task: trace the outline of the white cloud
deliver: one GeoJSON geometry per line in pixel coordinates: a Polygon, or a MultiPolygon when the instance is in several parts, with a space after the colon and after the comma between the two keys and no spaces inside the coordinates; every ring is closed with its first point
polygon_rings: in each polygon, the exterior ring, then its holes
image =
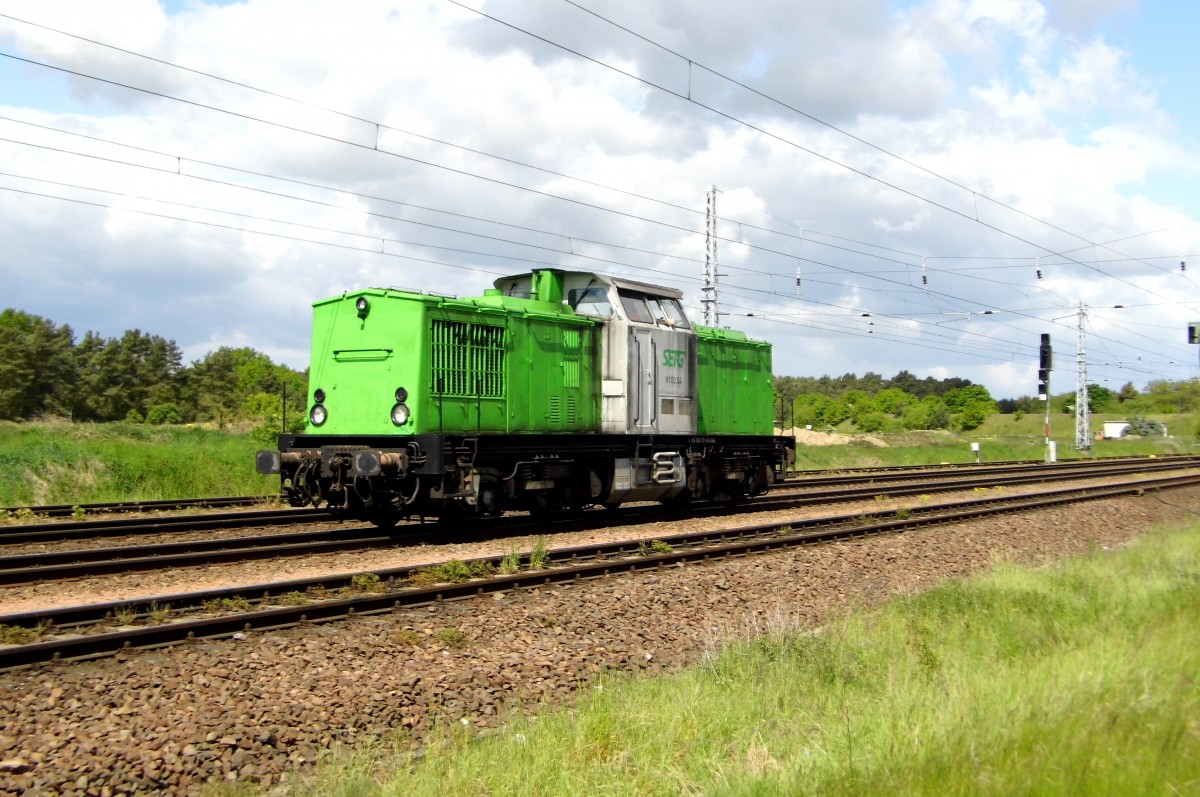
{"type": "MultiPolygon", "coordinates": [[[[960,184],[950,183],[704,74],[681,59],[559,2],[487,2],[483,10],[765,128],[765,135],[445,3],[373,1],[345,9],[320,2],[251,1],[218,7],[196,2],[169,16],[154,2],[129,2],[102,13],[89,3],[11,3],[5,12],[307,101],[304,106],[10,22],[0,25],[4,46],[23,55],[227,109],[224,113],[23,67],[24,86],[0,89],[2,114],[170,154],[158,155],[0,122],[0,136],[153,166],[157,172],[0,142],[5,171],[335,230],[309,229],[0,177],[0,185],[227,225],[227,229],[0,192],[0,233],[13,253],[3,262],[5,304],[110,335],[134,326],[176,339],[191,358],[219,345],[248,345],[304,366],[308,306],[316,298],[373,283],[469,295],[535,261],[656,279],[683,287],[695,305],[704,250],[704,191],[719,187],[720,228],[724,299],[739,326],[775,341],[779,373],[910,372],[982,380],[998,395],[1033,391],[1026,374],[1041,330],[1069,335],[1070,322],[1049,323],[1079,302],[1132,305],[1112,332],[1114,355],[1184,361],[1176,334],[1149,325],[1187,318],[1195,286],[1171,269],[1200,243],[1189,213],[1155,197],[1159,176],[1196,174],[1195,144],[1179,135],[1132,59],[1072,3],[927,0],[897,9],[880,0],[837,4],[766,0],[749,11],[714,2],[609,3],[601,10],[613,20],[960,184]],[[1171,259],[1088,267],[1064,264],[1032,244],[1088,261],[1119,258],[1061,230],[1102,242],[1161,227],[1168,231],[1113,246],[1120,253],[1171,259]],[[986,322],[938,323],[985,307],[1005,310],[986,322]],[[212,179],[315,199],[332,207],[212,183],[212,179]],[[221,169],[201,161],[314,183],[306,186],[221,169]],[[256,234],[243,229],[342,244],[344,249],[256,234]],[[804,151],[810,149],[885,182],[874,181],[804,151]],[[504,162],[437,142],[441,140],[511,159],[504,162]],[[591,181],[592,185],[523,167],[520,162],[591,181]],[[990,195],[1039,220],[999,207],[979,195],[990,195]],[[800,298],[793,287],[797,267],[805,280],[800,298]],[[1046,279],[1032,275],[1040,254],[1046,279]]],[[[1104,13],[1128,13],[1131,4],[1111,0],[1104,13]]],[[[1190,376],[1195,369],[1164,367],[1163,377],[1190,376]]]]}

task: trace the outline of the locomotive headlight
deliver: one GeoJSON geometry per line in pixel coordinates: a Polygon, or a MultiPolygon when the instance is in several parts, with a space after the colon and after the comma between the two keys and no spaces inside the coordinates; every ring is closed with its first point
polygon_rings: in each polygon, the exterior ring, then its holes
{"type": "Polygon", "coordinates": [[[326,397],[325,390],[318,388],[314,393],[313,397],[315,402],[319,404],[324,403],[326,397]]]}
{"type": "Polygon", "coordinates": [[[370,304],[368,300],[365,296],[360,296],[355,303],[357,313],[360,318],[366,318],[370,309],[370,304]]]}
{"type": "Polygon", "coordinates": [[[399,403],[405,403],[408,397],[408,393],[407,389],[403,387],[398,387],[395,393],[396,401],[399,403]]]}
{"type": "Polygon", "coordinates": [[[391,410],[391,420],[394,425],[399,426],[403,426],[408,420],[410,416],[410,411],[406,404],[402,403],[396,403],[391,410]]]}
{"type": "Polygon", "coordinates": [[[328,414],[326,409],[323,405],[318,403],[313,405],[309,413],[309,419],[312,424],[319,427],[326,422],[328,414]]]}

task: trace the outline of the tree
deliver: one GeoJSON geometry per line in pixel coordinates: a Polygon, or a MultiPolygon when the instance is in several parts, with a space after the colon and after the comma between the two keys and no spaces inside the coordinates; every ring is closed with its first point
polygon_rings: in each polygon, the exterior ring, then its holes
{"type": "Polygon", "coordinates": [[[1117,393],[1098,384],[1090,384],[1087,386],[1089,406],[1090,411],[1101,412],[1109,408],[1117,403],[1117,393]]]}
{"type": "Polygon", "coordinates": [[[811,393],[797,397],[792,405],[793,411],[792,418],[796,427],[834,425],[845,418],[838,417],[838,404],[827,396],[811,393]]]}
{"type": "Polygon", "coordinates": [[[237,348],[221,347],[193,364],[189,370],[187,384],[187,396],[195,412],[224,424],[240,417],[264,420],[268,412],[278,415],[279,397],[287,385],[289,418],[302,416],[306,409],[307,393],[307,375],[273,363],[268,356],[247,347],[237,348]]]}
{"type": "Polygon", "coordinates": [[[861,390],[848,390],[842,394],[839,400],[844,418],[849,418],[857,421],[862,415],[873,410],[872,400],[870,395],[861,390]]]}
{"type": "Polygon", "coordinates": [[[918,403],[905,408],[900,418],[903,428],[911,430],[920,430],[943,429],[948,428],[950,421],[950,415],[942,398],[935,395],[931,395],[924,398],[918,403]]]}
{"type": "Polygon", "coordinates": [[[1132,382],[1128,382],[1120,388],[1118,395],[1118,401],[1121,403],[1137,398],[1139,394],[1132,382]]]}
{"type": "Polygon", "coordinates": [[[74,385],[77,377],[74,354],[74,334],[69,326],[58,327],[50,320],[12,309],[0,311],[0,418],[14,420],[28,419],[44,413],[71,415],[74,385]]]}
{"type": "Polygon", "coordinates": [[[906,407],[917,402],[916,397],[899,388],[891,387],[882,390],[875,394],[872,400],[875,407],[879,411],[895,417],[900,415],[906,407]]]}
{"type": "Polygon", "coordinates": [[[118,420],[136,415],[145,418],[151,407],[177,403],[182,383],[181,354],[176,342],[135,329],[124,332],[121,338],[104,339],[92,331],[86,334],[76,353],[80,383],[83,389],[77,403],[78,415],[81,419],[107,421],[118,420]]]}
{"type": "Polygon", "coordinates": [[[962,430],[969,431],[979,427],[987,418],[991,413],[987,405],[980,402],[976,402],[966,406],[959,416],[959,424],[962,430]]]}
{"type": "Polygon", "coordinates": [[[968,406],[978,403],[986,405],[991,411],[995,411],[995,403],[986,388],[981,385],[970,385],[952,389],[945,393],[943,398],[947,407],[951,412],[958,413],[965,411],[968,406]]]}

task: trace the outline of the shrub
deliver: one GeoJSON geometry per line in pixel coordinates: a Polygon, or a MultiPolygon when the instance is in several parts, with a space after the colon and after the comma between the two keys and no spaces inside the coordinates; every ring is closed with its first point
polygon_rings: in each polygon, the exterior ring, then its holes
{"type": "Polygon", "coordinates": [[[174,424],[178,424],[182,422],[182,416],[177,406],[172,403],[157,404],[149,410],[146,417],[146,423],[153,425],[174,424]]]}
{"type": "Polygon", "coordinates": [[[1165,431],[1164,425],[1160,422],[1154,420],[1136,417],[1129,420],[1130,426],[1126,433],[1127,434],[1145,437],[1150,436],[1163,436],[1165,431]]]}

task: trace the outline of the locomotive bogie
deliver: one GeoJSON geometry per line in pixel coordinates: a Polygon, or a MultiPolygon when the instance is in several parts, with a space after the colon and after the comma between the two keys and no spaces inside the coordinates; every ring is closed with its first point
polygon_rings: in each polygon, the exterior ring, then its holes
{"type": "Polygon", "coordinates": [[[787,441],[782,438],[701,438],[674,436],[643,438],[620,435],[593,435],[584,442],[566,435],[464,437],[449,435],[425,435],[410,440],[407,450],[381,450],[378,439],[340,439],[333,441],[283,435],[280,446],[287,451],[274,462],[283,478],[284,493],[294,506],[325,505],[336,514],[388,525],[403,517],[431,517],[497,514],[504,510],[543,511],[576,510],[595,505],[613,506],[634,501],[674,502],[684,498],[731,500],[762,493],[787,465],[787,441]]]}

